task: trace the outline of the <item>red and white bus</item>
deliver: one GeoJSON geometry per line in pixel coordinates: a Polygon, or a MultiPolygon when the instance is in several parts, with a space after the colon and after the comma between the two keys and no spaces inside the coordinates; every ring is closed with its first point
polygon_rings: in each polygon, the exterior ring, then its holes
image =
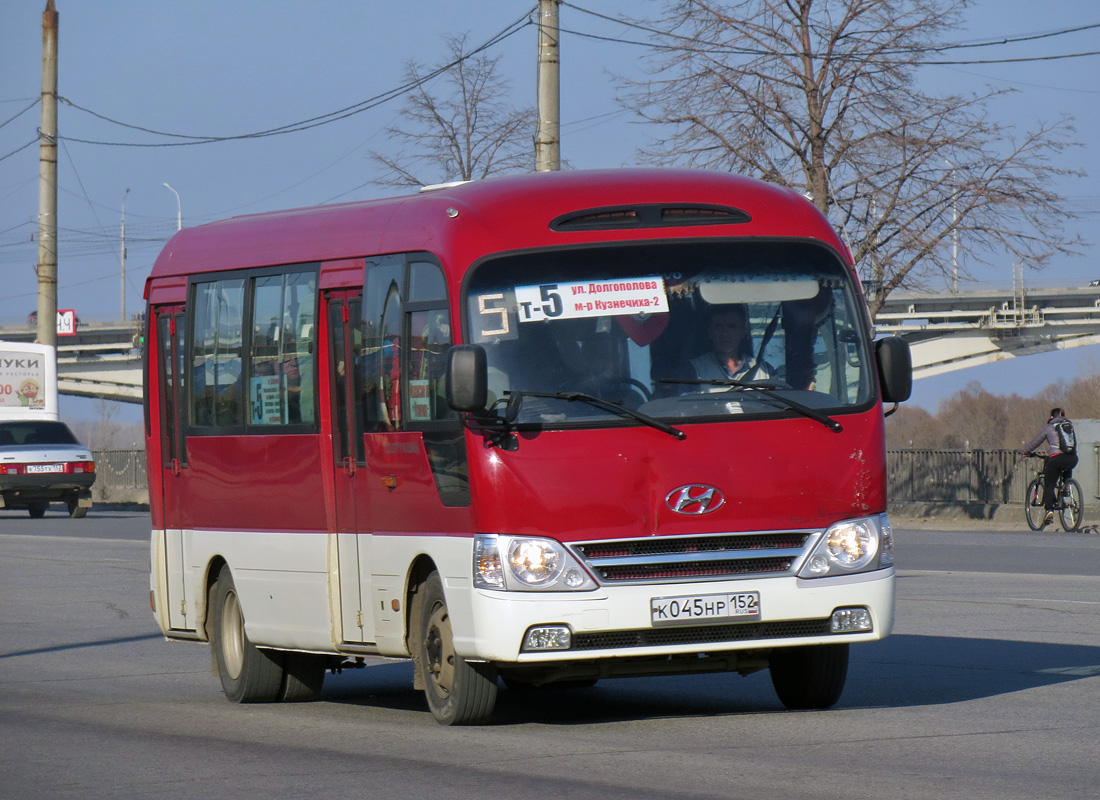
{"type": "Polygon", "coordinates": [[[794,191],[731,175],[679,170],[627,170],[539,174],[428,188],[415,195],[236,218],[181,231],[165,247],[148,278],[146,423],[152,517],[151,603],[166,638],[209,642],[226,696],[239,703],[307,699],[319,693],[326,672],[372,656],[409,657],[432,714],[442,724],[472,724],[490,717],[499,688],[591,683],[606,677],[768,669],[781,702],[794,709],[834,705],[845,685],[849,644],[881,639],[893,628],[895,579],[886,497],[883,403],[907,399],[911,380],[908,348],[899,338],[875,341],[848,251],[822,215],[794,191]]]}

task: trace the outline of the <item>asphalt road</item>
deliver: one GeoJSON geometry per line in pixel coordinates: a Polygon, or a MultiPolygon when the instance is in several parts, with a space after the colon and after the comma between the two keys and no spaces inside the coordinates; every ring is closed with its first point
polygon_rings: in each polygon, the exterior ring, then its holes
{"type": "Polygon", "coordinates": [[[97,509],[83,521],[52,513],[38,522],[14,512],[0,512],[0,798],[150,798],[377,796],[576,798],[938,798],[1081,798],[1098,796],[1095,750],[1100,690],[1100,535],[898,530],[899,608],[894,637],[854,648],[846,692],[834,710],[813,713],[786,712],[778,703],[766,674],[607,680],[588,690],[502,693],[496,725],[448,730],[435,724],[412,685],[408,663],[379,661],[365,669],[330,677],[318,703],[241,706],[223,700],[204,645],[165,642],[155,629],[148,606],[148,517],[97,509]]]}

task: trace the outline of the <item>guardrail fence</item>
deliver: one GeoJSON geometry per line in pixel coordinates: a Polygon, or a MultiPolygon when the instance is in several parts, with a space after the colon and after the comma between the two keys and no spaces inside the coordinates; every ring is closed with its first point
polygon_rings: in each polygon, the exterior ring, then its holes
{"type": "Polygon", "coordinates": [[[141,450],[98,450],[92,452],[96,465],[96,481],[92,488],[93,502],[102,502],[148,503],[148,495],[145,452],[141,450]]]}
{"type": "Polygon", "coordinates": [[[888,496],[891,502],[977,503],[985,504],[1024,503],[1028,485],[1037,473],[1042,462],[1024,457],[1012,450],[911,450],[887,450],[888,496]]]}

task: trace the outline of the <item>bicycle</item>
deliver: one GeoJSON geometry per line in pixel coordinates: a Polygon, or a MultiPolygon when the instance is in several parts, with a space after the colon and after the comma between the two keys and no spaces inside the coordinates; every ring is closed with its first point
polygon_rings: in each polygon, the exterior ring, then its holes
{"type": "MultiPolygon", "coordinates": [[[[1082,517],[1082,491],[1079,483],[1074,479],[1065,480],[1059,477],[1056,487],[1056,501],[1055,510],[1058,514],[1063,528],[1067,533],[1079,530],[1082,517]]],[[[1030,529],[1036,532],[1042,528],[1045,517],[1044,498],[1045,476],[1045,456],[1029,452],[1030,457],[1043,459],[1044,465],[1033,480],[1028,485],[1025,502],[1025,513],[1030,529]]]]}

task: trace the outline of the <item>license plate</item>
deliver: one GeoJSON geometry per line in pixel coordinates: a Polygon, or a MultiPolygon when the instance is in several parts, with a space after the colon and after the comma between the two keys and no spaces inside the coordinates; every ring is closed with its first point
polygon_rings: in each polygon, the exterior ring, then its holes
{"type": "Polygon", "coordinates": [[[64,472],[64,464],[28,464],[25,468],[26,473],[60,473],[64,472]]]}
{"type": "Polygon", "coordinates": [[[655,626],[682,624],[703,621],[711,622],[733,620],[756,619],[760,617],[760,600],[758,592],[731,593],[651,598],[651,622],[655,626]]]}

